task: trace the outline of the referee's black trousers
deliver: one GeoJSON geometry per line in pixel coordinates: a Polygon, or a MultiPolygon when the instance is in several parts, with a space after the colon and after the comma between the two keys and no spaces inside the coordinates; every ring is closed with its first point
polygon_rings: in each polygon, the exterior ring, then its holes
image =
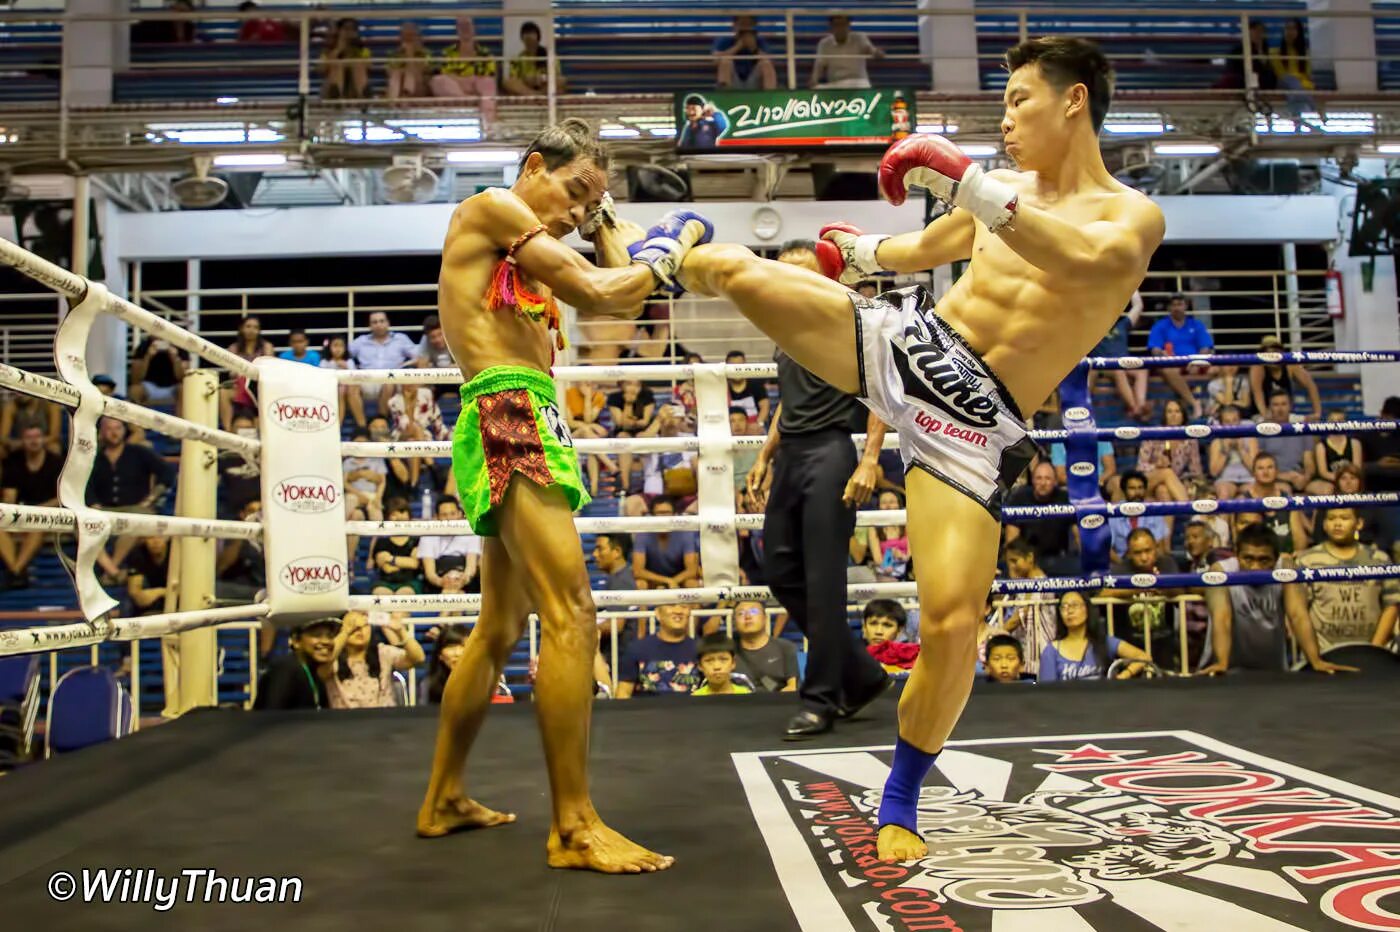
{"type": "Polygon", "coordinates": [[[800,694],[804,706],[824,716],[834,713],[847,696],[864,697],[885,677],[882,669],[854,634],[847,620],[846,571],[849,542],[855,527],[855,510],[842,503],[843,490],[858,462],[849,432],[833,429],[810,434],[782,436],[778,449],[764,523],[764,567],[769,587],[808,641],[808,656],[800,694]]]}

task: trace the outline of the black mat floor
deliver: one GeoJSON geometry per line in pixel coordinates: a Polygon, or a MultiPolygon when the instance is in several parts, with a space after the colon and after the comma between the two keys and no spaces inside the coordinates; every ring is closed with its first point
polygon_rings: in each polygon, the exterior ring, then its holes
{"type": "MultiPolygon", "coordinates": [[[[894,695],[816,743],[784,744],[776,736],[794,701],[786,696],[613,702],[596,706],[592,766],[595,800],[605,819],[639,841],[678,859],[665,874],[618,878],[548,870],[542,854],[548,826],[547,785],[531,706],[493,707],[468,775],[472,792],[488,804],[518,812],[515,826],[422,841],[412,831],[432,749],[434,709],[304,714],[199,713],[114,743],[39,764],[0,779],[0,928],[117,929],[498,930],[787,930],[800,928],[730,757],[731,753],[888,746],[894,739],[894,695]],[[171,877],[188,868],[214,868],[222,877],[296,876],[304,883],[300,904],[178,904],[167,913],[139,903],[99,905],[52,901],[46,885],[57,870],[79,875],[84,868],[147,868],[171,877]]],[[[1394,714],[1397,677],[1377,671],[1355,677],[1264,677],[1209,681],[977,688],[956,739],[1189,729],[1249,751],[1390,795],[1400,791],[1400,718],[1394,714]]]]}

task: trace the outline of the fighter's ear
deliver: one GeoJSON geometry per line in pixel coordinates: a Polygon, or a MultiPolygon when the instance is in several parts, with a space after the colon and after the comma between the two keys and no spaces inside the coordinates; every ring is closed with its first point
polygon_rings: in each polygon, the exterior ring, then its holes
{"type": "Polygon", "coordinates": [[[527,156],[522,166],[521,174],[528,174],[548,171],[544,157],[539,151],[534,151],[527,156]]]}
{"type": "Polygon", "coordinates": [[[1089,104],[1087,87],[1082,83],[1075,83],[1070,86],[1065,93],[1066,103],[1066,119],[1073,118],[1076,114],[1087,110],[1089,104]]]}

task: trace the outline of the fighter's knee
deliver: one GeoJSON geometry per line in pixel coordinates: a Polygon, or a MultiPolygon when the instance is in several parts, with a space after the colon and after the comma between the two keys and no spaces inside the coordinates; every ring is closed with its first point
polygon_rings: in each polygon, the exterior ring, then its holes
{"type": "Polygon", "coordinates": [[[944,603],[921,607],[919,626],[920,639],[924,642],[974,635],[978,625],[982,620],[981,607],[965,603],[942,602],[944,603]]]}

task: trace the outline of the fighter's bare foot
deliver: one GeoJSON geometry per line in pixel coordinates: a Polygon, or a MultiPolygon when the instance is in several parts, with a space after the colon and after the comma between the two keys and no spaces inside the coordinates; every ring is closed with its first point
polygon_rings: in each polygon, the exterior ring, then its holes
{"type": "Polygon", "coordinates": [[[882,861],[905,861],[922,859],[928,855],[928,847],[920,837],[907,829],[897,825],[889,824],[880,828],[877,841],[877,856],[882,861]]]}
{"type": "Polygon", "coordinates": [[[563,836],[556,827],[551,830],[547,846],[549,867],[557,868],[591,870],[607,873],[639,873],[666,870],[674,864],[674,858],[653,852],[638,845],[599,821],[594,821],[563,836]]]}
{"type": "Polygon", "coordinates": [[[516,814],[495,811],[465,796],[448,797],[435,808],[422,808],[417,819],[416,832],[421,837],[428,838],[441,837],[451,833],[512,823],[516,820],[516,814]]]}

